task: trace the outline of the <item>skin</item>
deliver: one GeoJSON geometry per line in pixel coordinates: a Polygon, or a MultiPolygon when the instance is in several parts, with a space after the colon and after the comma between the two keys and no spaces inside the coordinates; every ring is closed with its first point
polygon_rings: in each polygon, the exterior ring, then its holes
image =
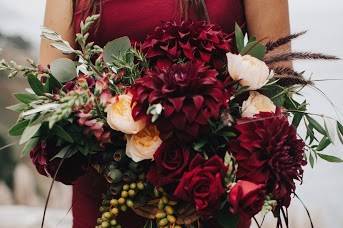
{"type": "MultiPolygon", "coordinates": [[[[290,29],[288,5],[288,0],[244,0],[245,10],[249,34],[254,36],[259,40],[266,40],[275,39],[290,34],[290,29]]],[[[74,38],[75,33],[71,25],[72,19],[72,0],[46,0],[46,10],[44,22],[44,26],[52,29],[62,35],[64,39],[70,42],[72,46],[75,45],[74,38]]],[[[43,66],[48,64],[57,58],[66,57],[58,51],[48,45],[50,44],[46,40],[42,40],[40,51],[40,59],[39,63],[43,65],[43,66]]],[[[290,46],[286,46],[282,49],[290,49],[290,46]]]]}

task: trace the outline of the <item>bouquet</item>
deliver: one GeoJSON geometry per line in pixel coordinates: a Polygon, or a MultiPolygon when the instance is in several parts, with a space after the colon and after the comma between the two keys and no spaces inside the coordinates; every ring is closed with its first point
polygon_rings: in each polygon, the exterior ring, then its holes
{"type": "MultiPolygon", "coordinates": [[[[274,54],[273,50],[304,34],[299,33],[268,42],[264,45],[255,39],[244,34],[237,24],[235,34],[226,34],[216,25],[197,21],[165,22],[158,26],[142,43],[132,42],[127,36],[115,39],[102,48],[88,41],[89,29],[99,17],[95,15],[87,18],[81,25],[81,32],[75,36],[80,49],[74,49],[58,34],[44,27],[42,36],[51,41],[53,46],[66,54],[72,54],[77,57],[77,61],[64,58],[55,60],[46,68],[31,63],[28,67],[1,60],[0,69],[9,71],[9,76],[13,77],[22,72],[31,88],[14,95],[20,103],[8,108],[19,113],[18,121],[9,131],[11,135],[20,137],[19,144],[24,144],[23,153],[30,156],[39,173],[66,184],[71,184],[90,169],[94,169],[108,180],[108,191],[104,195],[97,227],[120,227],[119,214],[130,210],[147,219],[146,227],[200,227],[206,219],[217,223],[211,227],[248,227],[256,214],[272,212],[277,219],[278,227],[288,223],[287,210],[296,189],[296,182],[302,182],[303,168],[309,163],[312,167],[318,158],[333,162],[343,162],[340,158],[324,153],[324,149],[335,142],[330,129],[326,126],[327,118],[307,111],[309,105],[302,95],[302,89],[307,86],[315,87],[313,82],[305,78],[303,72],[297,72],[289,67],[280,67],[278,63],[295,59],[320,59],[335,60],[337,57],[313,53],[291,52],[274,54]],[[306,135],[302,137],[297,130],[300,123],[306,128],[306,135]]],[[[338,120],[336,134],[343,144],[343,125],[338,120]]]]}

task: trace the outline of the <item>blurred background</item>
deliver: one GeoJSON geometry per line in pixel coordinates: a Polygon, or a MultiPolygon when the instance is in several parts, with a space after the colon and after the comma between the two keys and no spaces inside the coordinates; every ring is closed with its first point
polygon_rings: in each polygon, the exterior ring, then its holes
{"type": "MultiPolygon", "coordinates": [[[[29,161],[19,156],[19,147],[13,146],[0,152],[0,228],[10,228],[14,227],[29,228],[40,227],[43,207],[50,183],[49,179],[37,175],[29,161]]],[[[310,0],[290,0],[290,7],[292,31],[296,32],[308,30],[307,35],[293,43],[294,50],[308,50],[337,55],[343,58],[343,2],[339,0],[314,1],[310,0]]],[[[0,58],[11,59],[23,64],[27,58],[37,59],[39,43],[40,28],[43,18],[45,0],[0,0],[0,58]]],[[[316,227],[325,228],[343,228],[343,164],[330,164],[320,160],[314,169],[307,167],[305,171],[304,182],[298,189],[298,194],[305,203],[310,211],[316,227]]],[[[324,113],[335,118],[343,119],[343,81],[323,81],[316,84],[336,105],[335,109],[331,106],[328,100],[312,89],[307,89],[306,94],[311,105],[311,113],[324,113]]],[[[3,108],[15,102],[11,94],[15,91],[19,91],[25,88],[25,82],[19,79],[10,80],[0,73],[0,117],[0,147],[14,142],[17,140],[8,136],[7,130],[11,123],[16,120],[16,115],[3,108]]],[[[70,187],[59,184],[55,184],[50,202],[46,222],[46,227],[61,227],[70,228],[72,219],[70,211],[71,193],[70,187]]],[[[294,64],[299,71],[305,70],[312,79],[343,79],[343,62],[303,62],[294,64]]],[[[290,211],[290,228],[299,228],[310,227],[305,211],[299,202],[294,198],[290,211]]],[[[331,147],[328,152],[343,157],[343,146],[331,147]]],[[[266,222],[266,227],[275,227],[275,222],[270,215],[266,222]]]]}

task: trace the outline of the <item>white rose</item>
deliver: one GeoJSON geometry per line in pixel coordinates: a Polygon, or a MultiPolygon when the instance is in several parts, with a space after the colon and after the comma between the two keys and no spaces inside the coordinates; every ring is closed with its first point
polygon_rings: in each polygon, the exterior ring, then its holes
{"type": "Polygon", "coordinates": [[[274,112],[276,111],[276,107],[272,101],[267,97],[255,91],[251,91],[250,94],[249,98],[245,101],[243,102],[242,109],[242,117],[246,117],[251,118],[260,113],[261,112],[274,112]]]}
{"type": "Polygon", "coordinates": [[[137,121],[134,120],[132,116],[132,106],[131,108],[132,96],[129,94],[124,94],[126,95],[121,95],[115,98],[115,101],[107,107],[106,112],[107,110],[107,121],[111,128],[118,131],[122,132],[126,134],[135,134],[144,129],[146,125],[146,121],[145,119],[141,119],[137,121]]]}
{"type": "Polygon", "coordinates": [[[267,65],[262,61],[256,58],[249,55],[244,55],[244,56],[232,54],[233,53],[227,53],[228,66],[228,70],[232,79],[239,82],[242,86],[248,86],[250,90],[255,90],[259,89],[264,86],[267,82],[273,75],[273,71],[270,71],[267,65]]]}
{"type": "Polygon", "coordinates": [[[126,151],[127,156],[131,158],[134,162],[138,162],[144,160],[151,159],[151,161],[154,157],[154,154],[162,143],[162,141],[159,136],[159,134],[160,134],[155,125],[149,125],[137,134],[133,135],[126,135],[127,140],[126,151]]]}

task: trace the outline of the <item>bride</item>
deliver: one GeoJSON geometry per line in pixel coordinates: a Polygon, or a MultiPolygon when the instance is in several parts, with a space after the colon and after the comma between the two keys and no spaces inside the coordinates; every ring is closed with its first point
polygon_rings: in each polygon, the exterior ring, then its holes
{"type": "MultiPolygon", "coordinates": [[[[259,40],[277,38],[289,34],[290,30],[287,0],[180,0],[127,0],[123,1],[115,0],[47,0],[44,25],[60,34],[75,47],[74,36],[80,29],[79,25],[81,20],[93,13],[101,13],[101,20],[93,30],[91,39],[100,46],[117,37],[128,36],[136,40],[143,40],[144,36],[162,21],[187,19],[200,20],[208,19],[212,22],[221,26],[225,32],[232,33],[236,22],[259,40]]],[[[73,190],[72,208],[74,219],[72,228],[94,228],[101,199],[101,195],[106,189],[106,183],[102,178],[90,170],[89,173],[74,183],[73,190]]],[[[63,57],[60,52],[49,46],[48,42],[43,40],[41,44],[40,59],[40,65],[47,65],[55,59],[63,57]]],[[[126,213],[124,218],[119,218],[124,228],[136,228],[144,227],[144,221],[137,217],[126,213]]],[[[219,227],[214,224],[209,225],[205,224],[204,227],[219,227]]]]}

